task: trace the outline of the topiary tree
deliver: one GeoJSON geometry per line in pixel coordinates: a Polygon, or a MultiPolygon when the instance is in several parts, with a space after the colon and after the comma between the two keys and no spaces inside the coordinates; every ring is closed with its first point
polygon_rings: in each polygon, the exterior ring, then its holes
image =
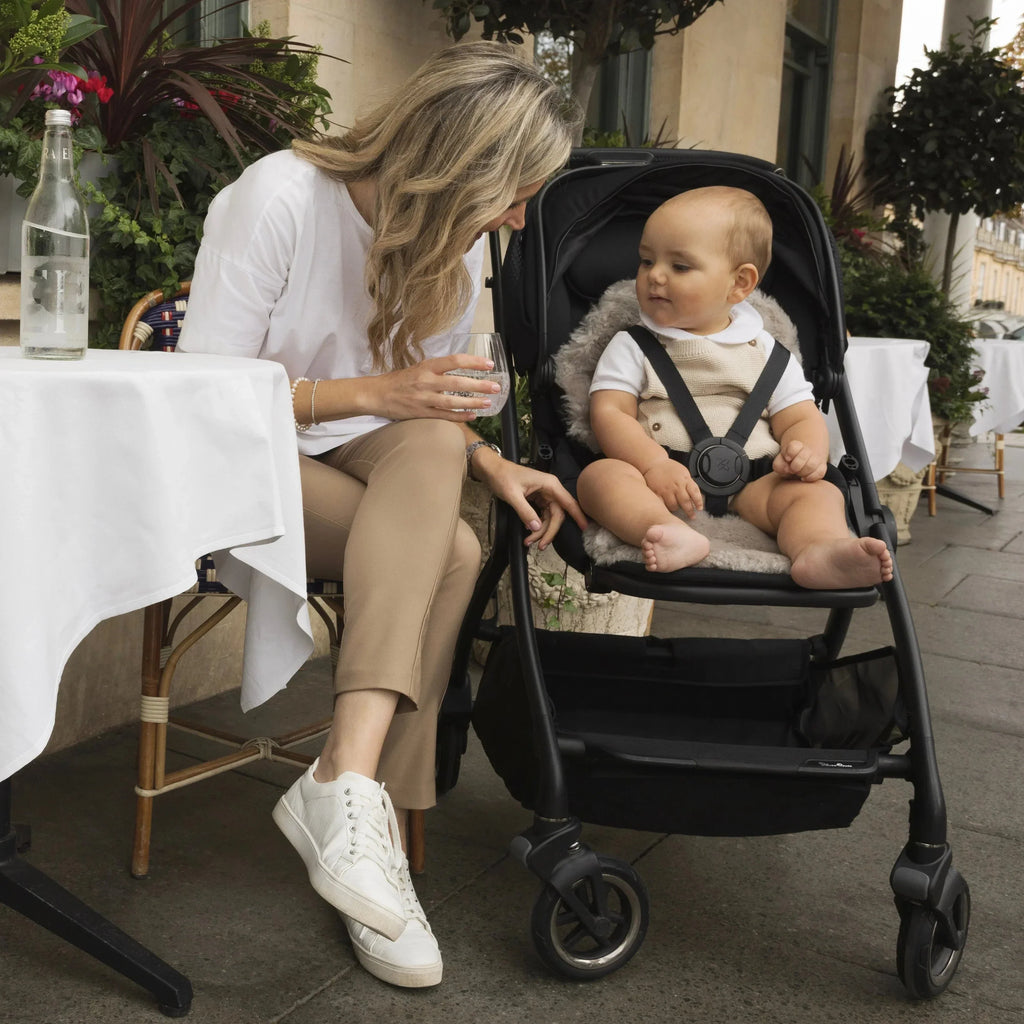
{"type": "Polygon", "coordinates": [[[483,38],[523,43],[522,32],[534,34],[547,30],[557,39],[567,39],[572,45],[571,72],[571,93],[582,109],[586,110],[599,67],[606,58],[642,48],[651,49],[657,35],[676,34],[690,25],[718,0],[434,0],[433,6],[442,12],[448,33],[457,41],[468,32],[474,20],[483,25],[483,38]]]}
{"type": "Polygon", "coordinates": [[[1000,49],[985,49],[981,41],[993,23],[991,19],[973,20],[969,46],[952,36],[946,50],[926,51],[927,67],[914,70],[906,84],[887,90],[887,107],[865,135],[865,170],[870,178],[887,180],[884,189],[876,189],[876,200],[909,209],[918,216],[937,210],[950,215],[942,272],[942,290],[949,295],[959,216],[973,210],[983,217],[1005,211],[1024,201],[1024,72],[1008,63],[1000,49]]]}

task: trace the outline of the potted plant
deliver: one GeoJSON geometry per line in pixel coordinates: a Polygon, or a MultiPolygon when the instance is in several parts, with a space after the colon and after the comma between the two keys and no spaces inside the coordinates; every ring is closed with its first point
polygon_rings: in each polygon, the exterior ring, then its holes
{"type": "Polygon", "coordinates": [[[43,72],[49,70],[75,71],[75,66],[63,61],[62,57],[71,46],[86,39],[102,27],[86,12],[70,13],[62,0],[9,0],[0,5],[0,126],[16,113],[43,72]]]}
{"type": "Polygon", "coordinates": [[[1007,60],[1004,51],[984,48],[983,42],[994,22],[990,19],[971,19],[972,31],[966,45],[953,35],[943,50],[926,50],[927,67],[915,69],[905,83],[886,91],[886,109],[878,115],[865,137],[865,165],[877,201],[892,203],[904,218],[921,217],[934,210],[950,215],[942,259],[941,288],[950,295],[959,216],[974,210],[982,218],[1009,210],[1024,201],[1024,71],[1007,60]]]}
{"type": "MultiPolygon", "coordinates": [[[[915,224],[873,213],[872,198],[896,189],[892,178],[880,172],[865,186],[861,168],[844,149],[840,154],[831,190],[817,189],[816,199],[836,240],[843,287],[845,321],[849,333],[862,337],[919,338],[928,341],[929,399],[937,430],[949,429],[947,425],[971,421],[976,404],[986,399],[980,371],[973,369],[972,330],[927,268],[915,224]]],[[[900,463],[886,479],[876,482],[882,499],[895,515],[901,544],[909,540],[909,520],[916,510],[927,469],[915,472],[900,463]]]]}
{"type": "Polygon", "coordinates": [[[270,37],[266,24],[211,46],[180,45],[171,31],[200,0],[184,0],[170,7],[160,0],[67,0],[67,8],[77,17],[94,8],[105,23],[117,26],[117,34],[104,30],[71,42],[66,55],[78,62],[85,83],[102,81],[104,90],[76,105],[65,90],[28,96],[16,117],[22,195],[31,191],[38,163],[38,143],[45,107],[57,103],[77,110],[76,148],[95,149],[103,155],[105,173],[82,187],[91,207],[91,281],[99,299],[100,315],[92,326],[90,345],[115,347],[123,317],[140,296],[157,287],[169,292],[191,275],[206,212],[215,193],[256,158],[327,125],[328,93],[315,82],[320,49],[288,39],[270,37]]]}
{"type": "Polygon", "coordinates": [[[32,133],[21,113],[47,76],[58,75],[73,79],[84,72],[72,62],[62,59],[68,49],[102,28],[90,15],[69,13],[62,0],[12,0],[0,5],[0,275],[19,267],[20,228],[26,203],[15,195],[18,184],[28,176],[34,178],[39,166],[43,114],[39,113],[38,132],[32,133]]]}

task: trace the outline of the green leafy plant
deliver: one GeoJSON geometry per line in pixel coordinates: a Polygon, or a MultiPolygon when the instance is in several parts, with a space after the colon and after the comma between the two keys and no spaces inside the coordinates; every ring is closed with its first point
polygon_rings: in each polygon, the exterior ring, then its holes
{"type": "Polygon", "coordinates": [[[81,71],[73,64],[62,60],[64,53],[72,46],[83,41],[102,27],[91,16],[91,12],[72,13],[67,9],[63,0],[0,0],[0,126],[11,119],[26,100],[43,73],[50,70],[81,71]]]}
{"type": "Polygon", "coordinates": [[[667,119],[662,122],[655,134],[638,143],[631,138],[628,129],[603,131],[590,127],[584,127],[581,145],[590,148],[632,148],[636,146],[643,148],[679,148],[679,140],[671,137],[667,134],[667,119]]]}
{"type": "MultiPolygon", "coordinates": [[[[865,184],[863,178],[863,165],[856,160],[855,154],[847,150],[844,143],[840,148],[830,189],[818,184],[812,191],[813,197],[821,210],[824,220],[839,244],[868,252],[876,242],[870,234],[882,232],[888,226],[885,218],[876,213],[872,205],[872,195],[875,186],[865,184]]],[[[872,251],[879,252],[877,247],[872,251]]]]}
{"type": "MultiPolygon", "coordinates": [[[[90,343],[98,347],[115,346],[125,314],[139,297],[156,287],[168,292],[191,275],[206,213],[216,192],[262,154],[288,145],[293,137],[312,135],[327,125],[328,95],[315,81],[320,49],[288,39],[270,37],[268,24],[208,47],[177,45],[170,31],[200,0],[183,0],[169,9],[159,0],[95,0],[101,16],[113,28],[75,44],[69,52],[95,74],[106,79],[114,93],[95,111],[94,138],[84,124],[76,128],[76,143],[103,149],[107,172],[97,184],[86,183],[82,189],[93,210],[91,280],[101,302],[90,343]]],[[[35,177],[31,136],[18,151],[19,170],[30,190],[35,177]]],[[[86,9],[88,0],[68,0],[69,10],[86,9]]]]}
{"type": "Polygon", "coordinates": [[[875,185],[875,199],[920,216],[931,211],[945,211],[950,217],[942,268],[942,290],[950,293],[959,216],[972,210],[984,217],[1008,210],[1024,200],[1024,72],[1006,61],[1001,50],[984,48],[981,42],[993,22],[989,19],[972,20],[972,31],[968,45],[951,36],[946,50],[926,51],[928,67],[915,69],[906,83],[887,91],[887,107],[865,135],[865,166],[875,185]]]}
{"type": "Polygon", "coordinates": [[[96,347],[116,347],[121,325],[129,309],[146,292],[158,288],[168,292],[191,276],[207,210],[214,196],[237,172],[236,158],[207,119],[184,118],[177,111],[166,119],[154,121],[148,139],[150,152],[165,170],[152,182],[156,192],[156,209],[150,201],[147,160],[140,147],[126,143],[114,150],[108,173],[96,183],[84,183],[83,194],[96,211],[89,221],[92,239],[91,282],[100,300],[100,315],[94,323],[90,344],[96,347]]]}
{"type": "Polygon", "coordinates": [[[842,278],[846,327],[852,334],[871,337],[920,338],[931,343],[928,356],[930,404],[934,415],[952,422],[970,421],[976,404],[985,400],[986,389],[980,385],[981,373],[973,369],[972,330],[926,268],[919,246],[907,244],[907,236],[898,231],[899,241],[890,243],[896,221],[877,212],[872,205],[874,188],[864,183],[862,166],[842,147],[830,187],[820,184],[812,193],[836,241],[842,278]]]}
{"type": "MultiPolygon", "coordinates": [[[[253,140],[240,139],[242,149],[234,148],[201,108],[173,98],[161,103],[145,116],[146,136],[143,145],[129,138],[109,150],[109,172],[96,183],[82,186],[86,198],[98,211],[90,223],[93,242],[91,281],[101,300],[101,313],[89,343],[98,347],[116,347],[121,323],[134,302],[148,291],[159,288],[167,292],[191,276],[208,207],[217,192],[237,175],[240,162],[247,165],[265,152],[253,140]]],[[[289,125],[266,125],[271,150],[287,145],[298,125],[305,124],[305,134],[314,134],[327,111],[324,91],[315,86],[317,53],[307,51],[291,60],[276,62],[259,72],[276,81],[283,95],[300,96],[289,125]]],[[[268,25],[262,24],[246,39],[255,64],[260,65],[265,48],[277,53],[277,40],[267,38],[268,25]]],[[[226,106],[238,106],[231,99],[219,98],[226,106]]]]}
{"type": "Polygon", "coordinates": [[[317,59],[319,48],[290,39],[254,36],[249,33],[208,46],[178,45],[168,31],[202,0],[183,0],[167,10],[164,0],[67,0],[68,9],[82,13],[94,6],[110,29],[73,45],[68,54],[85,66],[105,76],[116,93],[100,114],[99,126],[109,147],[136,140],[144,149],[153,120],[165,117],[167,104],[178,104],[208,119],[242,165],[247,151],[267,152],[279,146],[283,137],[301,137],[309,132],[312,118],[329,109],[326,92],[302,72],[302,57],[317,59]],[[285,74],[271,74],[273,65],[286,65],[285,74]]]}
{"type": "Polygon", "coordinates": [[[112,93],[103,76],[85,72],[81,75],[68,71],[50,69],[40,77],[15,116],[6,124],[0,124],[0,173],[11,174],[20,181],[18,192],[23,196],[29,196],[39,169],[46,109],[60,108],[70,110],[75,130],[75,157],[77,162],[86,151],[97,151],[103,147],[103,139],[97,124],[97,110],[111,99],[112,93]]]}
{"type": "MultiPolygon", "coordinates": [[[[530,402],[528,381],[526,377],[513,374],[514,380],[513,396],[516,406],[518,429],[518,439],[521,461],[530,462],[533,442],[532,427],[532,414],[530,402]]],[[[474,430],[485,440],[500,446],[502,441],[501,416],[491,416],[480,419],[472,424],[474,430]]]]}
{"type": "Polygon", "coordinates": [[[981,383],[982,373],[971,366],[974,357],[971,329],[925,267],[918,263],[907,265],[898,254],[885,253],[866,255],[862,248],[843,244],[839,248],[844,290],[846,324],[852,334],[864,336],[925,339],[930,345],[928,357],[930,402],[933,414],[952,423],[970,421],[977,404],[985,400],[987,392],[981,383]]]}
{"type": "Polygon", "coordinates": [[[565,572],[551,571],[542,571],[540,575],[548,590],[536,599],[544,616],[544,628],[558,631],[561,627],[562,615],[580,610],[581,596],[569,582],[565,572]]]}

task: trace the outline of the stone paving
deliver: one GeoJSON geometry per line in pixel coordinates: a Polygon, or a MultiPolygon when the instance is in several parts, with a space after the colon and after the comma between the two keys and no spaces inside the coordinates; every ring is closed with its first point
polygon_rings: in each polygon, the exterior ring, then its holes
{"type": "MultiPolygon", "coordinates": [[[[897,552],[924,658],[955,861],[972,887],[973,912],[968,950],[946,994],[927,1003],[910,1002],[897,979],[894,959],[898,923],[887,875],[906,838],[908,786],[892,780],[878,787],[847,830],[762,838],[710,839],[586,827],[584,837],[598,851],[633,862],[651,892],[651,923],[645,944],[626,967],[604,980],[579,984],[550,975],[538,960],[529,935],[529,916],[539,884],[507,854],[508,841],[530,818],[507,794],[472,737],[459,784],[427,818],[428,865],[417,886],[445,955],[445,980],[437,989],[409,993],[380,984],[356,965],[339,918],[308,888],[300,861],[269,820],[271,807],[295,774],[280,766],[258,765],[161,798],[157,803],[151,875],[141,882],[126,873],[133,812],[134,729],[122,729],[33,763],[17,778],[14,819],[33,825],[31,860],[189,976],[194,986],[193,1024],[368,1024],[386,1020],[452,1024],[505,1021],[808,1024],[1017,1024],[1024,1015],[1024,788],[1020,783],[1024,756],[1024,448],[1009,448],[1007,498],[999,502],[993,479],[959,474],[949,483],[998,509],[990,516],[942,497],[932,519],[923,501],[911,525],[912,541],[897,552]]],[[[15,1024],[133,1024],[162,1018],[147,993],[4,907],[0,907],[0,1021],[15,1024]]],[[[781,635],[804,635],[817,612],[657,606],[654,627],[662,635],[755,635],[768,624],[781,635]]],[[[248,717],[253,731],[276,731],[329,701],[327,665],[313,661],[286,693],[248,717]]],[[[855,615],[850,644],[875,647],[889,638],[884,613],[874,609],[855,615]]],[[[237,718],[237,700],[228,694],[205,704],[205,714],[237,718]]],[[[187,762],[193,747],[176,739],[176,761],[187,762]]],[[[978,444],[965,457],[983,462],[988,450],[978,444]]]]}

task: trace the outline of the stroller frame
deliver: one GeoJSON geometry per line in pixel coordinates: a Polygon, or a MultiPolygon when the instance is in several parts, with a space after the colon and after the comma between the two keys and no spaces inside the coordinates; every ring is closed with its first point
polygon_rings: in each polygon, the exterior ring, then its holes
{"type": "MultiPolygon", "coordinates": [[[[907,841],[889,873],[900,923],[896,960],[899,976],[912,997],[934,997],[946,989],[962,958],[970,914],[970,890],[952,861],[922,664],[908,602],[895,564],[893,579],[875,588],[808,592],[787,577],[691,568],[662,576],[625,563],[593,566],[563,527],[555,546],[571,566],[584,564],[588,590],[703,604],[770,605],[830,609],[816,648],[829,660],[838,657],[855,609],[883,600],[892,632],[901,695],[911,723],[909,749],[899,754],[884,746],[867,750],[745,747],[732,744],[676,743],[668,760],[686,772],[710,778],[745,772],[782,780],[905,780],[912,784],[907,841]]],[[[862,452],[864,447],[842,365],[846,334],[834,243],[814,201],[769,163],[742,156],[705,151],[576,150],[566,171],[547,184],[528,208],[527,227],[513,237],[503,261],[497,234],[490,236],[495,321],[518,372],[528,377],[537,449],[532,463],[559,471],[560,415],[551,357],[575,322],[552,326],[547,305],[562,267],[593,240],[571,235],[594,211],[582,204],[563,240],[548,239],[547,208],[563,212],[572,203],[574,183],[611,182],[600,203],[612,211],[620,195],[724,182],[755,190],[771,209],[788,208],[798,227],[777,245],[792,246],[795,233],[809,246],[820,310],[797,321],[805,367],[819,403],[833,402],[846,451],[839,467],[848,486],[848,514],[858,535],[884,538],[895,553],[896,532],[891,514],[880,502],[862,452]],[[531,316],[507,308],[510,291],[522,289],[544,297],[531,316]],[[819,339],[816,351],[803,343],[808,333],[819,339]]],[[[564,757],[579,751],[573,737],[559,733],[548,698],[543,661],[533,620],[522,526],[509,506],[497,501],[492,551],[483,567],[456,645],[451,680],[439,720],[438,792],[454,786],[473,708],[468,671],[472,640],[500,637],[486,613],[505,568],[510,570],[512,614],[537,763],[533,825],[511,840],[511,853],[543,882],[532,916],[532,936],[541,959],[556,972],[579,980],[604,976],[625,964],[643,942],[648,912],[646,889],[632,866],[598,854],[581,841],[582,823],[571,812],[564,757]]],[[[515,387],[501,415],[503,450],[509,460],[520,461],[515,387]]],[[[792,317],[794,282],[780,277],[777,297],[792,317]]],[[[634,741],[622,756],[644,760],[634,741]]],[[[663,749],[652,761],[666,763],[663,749]]]]}

